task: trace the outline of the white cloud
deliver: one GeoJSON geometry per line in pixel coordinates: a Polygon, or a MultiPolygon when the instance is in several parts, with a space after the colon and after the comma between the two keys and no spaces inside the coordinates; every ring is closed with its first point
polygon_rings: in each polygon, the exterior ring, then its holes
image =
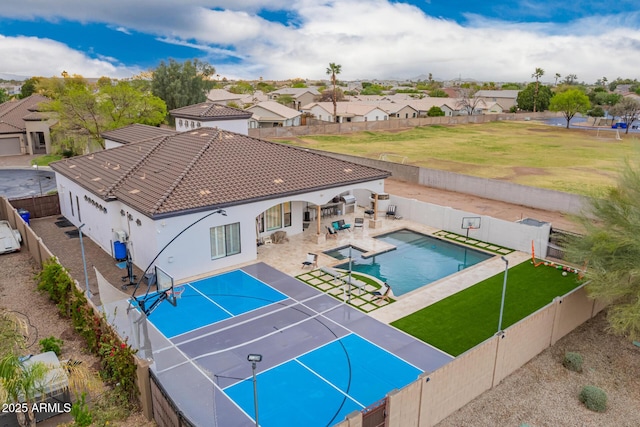
{"type": "MultiPolygon", "coordinates": [[[[60,0],[53,4],[48,0],[31,0],[29,10],[19,3],[4,5],[0,15],[27,18],[37,16],[49,19],[63,18],[85,22],[101,22],[126,33],[140,32],[153,35],[164,42],[200,48],[204,59],[213,64],[221,75],[253,79],[261,76],[268,79],[301,78],[326,78],[324,71],[331,61],[342,65],[341,79],[378,78],[396,77],[407,78],[430,73],[439,78],[471,77],[481,80],[504,81],[529,81],[534,68],[541,67],[548,75],[576,73],[580,80],[592,82],[603,76],[636,78],[640,65],[640,12],[632,10],[623,15],[594,16],[562,24],[546,22],[522,23],[500,21],[469,14],[464,26],[452,21],[430,17],[413,5],[383,0],[289,0],[237,0],[231,7],[223,0],[184,0],[177,6],[174,0],[113,0],[109,2],[87,2],[83,0],[60,0]],[[296,26],[268,21],[255,14],[265,8],[272,10],[289,10],[296,19],[296,26]]],[[[115,77],[137,72],[118,65],[115,60],[96,60],[50,40],[8,38],[0,42],[4,66],[16,63],[13,68],[45,70],[78,69],[85,75],[109,74],[115,77]],[[32,53],[26,60],[15,62],[6,58],[23,58],[2,45],[31,49],[32,53]]],[[[530,2],[527,7],[531,11],[540,8],[540,3],[530,2]]]]}
{"type": "Polygon", "coordinates": [[[128,77],[140,70],[117,65],[107,60],[91,58],[61,43],[51,40],[32,37],[7,37],[0,35],[0,55],[3,59],[2,63],[3,73],[25,76],[42,76],[46,77],[59,76],[64,71],[74,74],[78,74],[88,77],[110,76],[115,77],[128,77]]]}

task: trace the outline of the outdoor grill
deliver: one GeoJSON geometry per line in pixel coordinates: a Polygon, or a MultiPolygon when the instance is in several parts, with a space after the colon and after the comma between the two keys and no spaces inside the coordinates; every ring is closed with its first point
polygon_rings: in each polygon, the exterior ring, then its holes
{"type": "Polygon", "coordinates": [[[356,199],[353,195],[343,195],[345,196],[341,196],[341,200],[344,204],[344,212],[345,214],[350,213],[354,213],[355,211],[356,199]]]}

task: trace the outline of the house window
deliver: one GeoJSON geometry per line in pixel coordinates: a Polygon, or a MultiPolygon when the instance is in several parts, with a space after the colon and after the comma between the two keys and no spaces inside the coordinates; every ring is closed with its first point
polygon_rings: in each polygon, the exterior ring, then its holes
{"type": "Polygon", "coordinates": [[[194,122],[192,120],[191,122],[191,128],[193,129],[195,126],[194,122]]]}
{"type": "Polygon", "coordinates": [[[210,228],[211,256],[211,259],[217,259],[240,253],[240,222],[236,223],[230,224],[210,228]]]}
{"type": "Polygon", "coordinates": [[[292,213],[291,202],[285,202],[285,203],[278,205],[272,207],[257,217],[257,226],[260,233],[264,232],[266,227],[266,231],[270,231],[286,227],[290,227],[292,224],[292,213]]]}
{"type": "Polygon", "coordinates": [[[71,213],[72,216],[75,216],[73,204],[73,197],[71,191],[69,194],[70,201],[71,213]]]}
{"type": "Polygon", "coordinates": [[[287,202],[282,205],[283,206],[284,220],[284,227],[288,227],[291,226],[291,202],[287,202]]]}
{"type": "Polygon", "coordinates": [[[267,231],[269,231],[282,228],[282,205],[279,204],[272,207],[267,210],[265,215],[266,219],[266,227],[267,231]]]}
{"type": "Polygon", "coordinates": [[[179,126],[182,127],[183,123],[182,119],[181,118],[178,122],[179,126]]]}
{"type": "Polygon", "coordinates": [[[76,203],[78,215],[78,220],[81,221],[81,216],[79,200],[78,196],[76,196],[76,203]]]}

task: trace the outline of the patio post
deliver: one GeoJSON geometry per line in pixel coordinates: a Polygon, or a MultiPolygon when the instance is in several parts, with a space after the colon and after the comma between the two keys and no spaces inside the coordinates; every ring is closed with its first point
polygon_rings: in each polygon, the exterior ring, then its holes
{"type": "Polygon", "coordinates": [[[319,205],[317,206],[316,207],[316,211],[317,229],[317,235],[320,236],[321,232],[321,220],[320,222],[321,214],[321,206],[319,205]]]}

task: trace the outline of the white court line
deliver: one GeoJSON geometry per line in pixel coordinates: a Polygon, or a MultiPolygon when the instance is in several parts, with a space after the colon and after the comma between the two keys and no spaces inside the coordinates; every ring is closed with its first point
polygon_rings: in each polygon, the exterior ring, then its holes
{"type": "Polygon", "coordinates": [[[191,288],[206,299],[208,300],[225,312],[231,317],[235,317],[235,315],[229,311],[227,310],[215,301],[210,298],[190,283],[186,283],[186,285],[190,286],[191,288]]]}
{"type": "MultiPolygon", "coordinates": [[[[319,297],[323,296],[325,294],[319,294],[298,302],[292,298],[287,298],[294,302],[293,304],[284,306],[275,310],[269,311],[257,316],[255,316],[237,323],[221,328],[209,332],[180,342],[176,345],[180,345],[199,340],[199,339],[213,335],[236,327],[271,315],[272,314],[277,313],[296,306],[319,297]]],[[[181,335],[193,332],[212,325],[208,324],[181,334],[175,336],[171,339],[175,339],[181,335]]],[[[279,301],[271,304],[274,304],[286,301],[286,299],[279,301]]],[[[164,350],[165,348],[155,350],[159,352],[164,350]]],[[[252,310],[243,314],[248,313],[255,310],[252,310]]],[[[268,306],[263,306],[263,308],[268,306]]],[[[227,319],[223,319],[222,321],[227,319]]]]}
{"type": "Polygon", "coordinates": [[[360,405],[363,409],[367,407],[348,394],[339,389],[335,384],[331,382],[326,378],[318,373],[314,370],[296,358],[291,359],[298,363],[320,379],[336,390],[341,394],[348,398],[358,405],[360,405]]]}

